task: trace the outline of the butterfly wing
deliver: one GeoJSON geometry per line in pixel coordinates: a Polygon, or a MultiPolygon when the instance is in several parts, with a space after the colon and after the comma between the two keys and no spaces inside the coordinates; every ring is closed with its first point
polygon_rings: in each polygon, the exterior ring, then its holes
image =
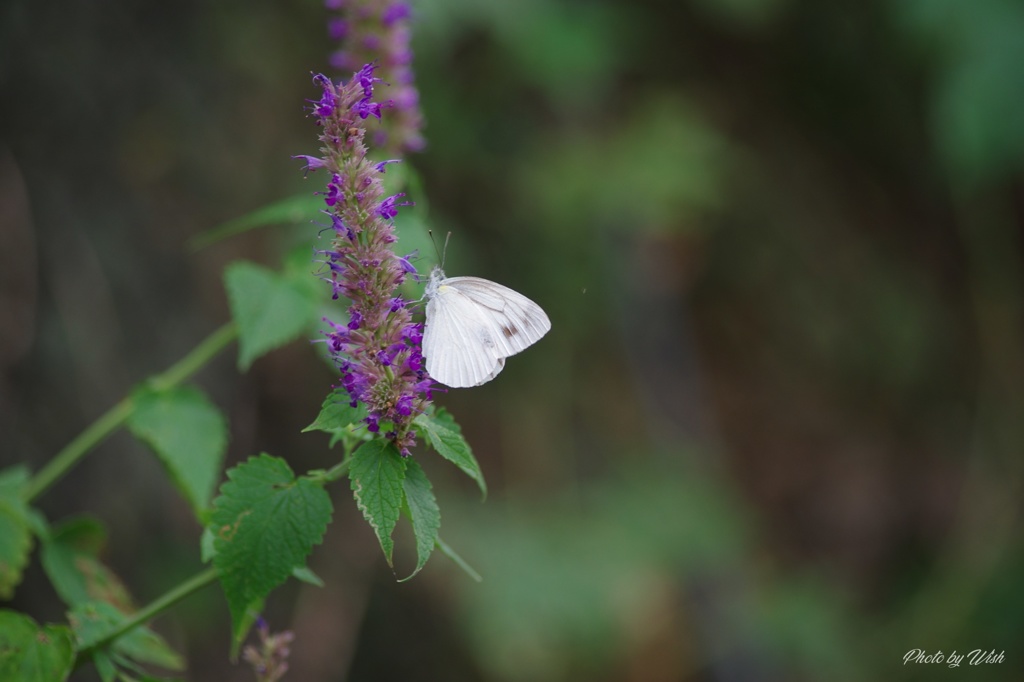
{"type": "Polygon", "coordinates": [[[503,367],[504,361],[497,352],[490,324],[473,301],[454,289],[441,287],[427,303],[425,328],[422,346],[427,372],[435,380],[445,385],[455,388],[478,386],[494,378],[503,367]]]}
{"type": "Polygon", "coordinates": [[[504,367],[504,358],[519,352],[538,340],[550,329],[550,322],[543,310],[533,301],[504,286],[476,277],[456,277],[441,281],[427,304],[423,349],[427,371],[436,381],[454,388],[477,386],[493,379],[504,367]]]}
{"type": "Polygon", "coordinates": [[[455,290],[480,307],[484,317],[489,322],[499,356],[504,358],[521,352],[544,336],[551,328],[550,320],[540,306],[525,296],[509,288],[491,281],[475,277],[455,277],[445,280],[444,284],[455,290]]]}

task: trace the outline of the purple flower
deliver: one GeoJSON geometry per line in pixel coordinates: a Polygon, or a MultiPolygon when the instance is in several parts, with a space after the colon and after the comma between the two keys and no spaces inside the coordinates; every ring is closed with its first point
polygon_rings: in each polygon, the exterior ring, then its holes
{"type": "Polygon", "coordinates": [[[350,309],[350,320],[347,326],[348,329],[354,331],[359,329],[361,325],[363,319],[361,314],[358,310],[350,309]]]}
{"type": "Polygon", "coordinates": [[[391,105],[389,101],[382,103],[366,101],[357,103],[354,107],[354,110],[358,113],[361,119],[366,119],[372,116],[380,120],[382,116],[382,109],[391,105]]]}
{"type": "Polygon", "coordinates": [[[416,269],[410,260],[418,255],[418,250],[398,259],[400,266],[405,273],[410,274],[416,274],[416,269]]]}
{"type": "MultiPolygon", "coordinates": [[[[341,187],[342,183],[342,179],[336,172],[327,186],[327,191],[325,195],[325,203],[331,208],[344,199],[343,191],[341,187]]],[[[327,161],[323,160],[319,167],[326,167],[327,161]]],[[[307,161],[307,171],[312,169],[307,161]]]]}
{"type": "Polygon", "coordinates": [[[366,428],[377,435],[385,424],[384,433],[405,456],[416,443],[411,421],[428,406],[433,385],[422,366],[422,326],[413,322],[406,302],[396,291],[407,276],[417,274],[409,256],[399,257],[390,247],[397,239],[392,222],[404,194],[385,197],[381,177],[385,162],[370,161],[364,144],[366,111],[381,112],[381,104],[373,99],[375,86],[380,80],[369,63],[342,86],[320,75],[313,79],[325,92],[313,110],[321,129],[322,157],[297,156],[305,161],[307,172],[322,169],[331,174],[325,192],[321,192],[331,222],[324,232],[333,236],[331,247],[317,252],[327,266],[333,294],[350,300],[348,324],[328,322],[327,343],[340,372],[340,385],[346,389],[353,405],[363,402],[367,408],[366,428]]]}
{"type": "Polygon", "coordinates": [[[320,158],[306,155],[296,155],[291,158],[298,158],[306,160],[306,165],[305,169],[307,172],[316,170],[325,166],[324,160],[320,158]]]}
{"type": "Polygon", "coordinates": [[[386,27],[390,27],[397,22],[402,20],[407,19],[411,16],[411,10],[408,4],[401,2],[395,2],[386,8],[381,16],[381,21],[386,27]]]}
{"type": "Polygon", "coordinates": [[[404,195],[404,192],[396,195],[390,196],[381,201],[377,209],[377,211],[382,218],[388,219],[392,219],[398,215],[397,206],[402,206],[409,205],[409,203],[405,202],[396,205],[396,200],[404,195]]]}
{"type": "Polygon", "coordinates": [[[348,21],[338,17],[334,17],[328,20],[328,35],[333,40],[340,41],[348,34],[348,21]]]}
{"type": "MultiPolygon", "coordinates": [[[[319,101],[314,102],[314,113],[318,116],[322,118],[331,116],[336,103],[333,89],[324,87],[322,95],[319,101]]],[[[321,74],[314,76],[314,81],[319,83],[323,86],[325,81],[330,82],[327,78],[321,74]]]]}

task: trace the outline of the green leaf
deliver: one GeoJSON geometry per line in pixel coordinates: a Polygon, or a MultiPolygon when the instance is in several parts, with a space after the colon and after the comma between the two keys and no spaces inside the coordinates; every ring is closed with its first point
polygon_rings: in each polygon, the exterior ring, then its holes
{"type": "Polygon", "coordinates": [[[319,305],[328,300],[326,294],[331,290],[331,286],[315,275],[316,271],[321,269],[322,265],[313,260],[313,252],[308,241],[304,238],[299,244],[287,251],[282,259],[281,274],[287,280],[305,288],[310,295],[315,297],[319,305]]]}
{"type": "Polygon", "coordinates": [[[173,682],[178,678],[160,677],[156,677],[151,675],[141,666],[124,656],[115,653],[110,656],[110,662],[115,665],[116,679],[122,682],[173,682]]]}
{"type": "Polygon", "coordinates": [[[169,472],[176,485],[189,502],[198,517],[208,506],[219,477],[227,447],[228,433],[225,421],[221,413],[199,389],[190,385],[167,390],[140,389],[134,395],[135,409],[129,418],[128,427],[136,437],[145,442],[154,450],[169,472]]]}
{"type": "Polygon", "coordinates": [[[114,682],[117,675],[117,669],[110,656],[105,652],[100,651],[93,654],[92,659],[94,665],[101,678],[102,682],[114,682]]]}
{"type": "Polygon", "coordinates": [[[406,461],[391,442],[380,438],[362,444],[352,455],[349,475],[351,480],[351,487],[358,507],[376,534],[390,566],[392,559],[393,543],[391,535],[398,520],[403,499],[403,482],[405,475],[406,461]]]}
{"type": "Polygon", "coordinates": [[[466,474],[476,481],[484,497],[486,497],[487,490],[483,475],[469,445],[461,435],[461,429],[449,412],[440,407],[433,415],[421,414],[414,419],[414,425],[419,435],[427,441],[441,456],[455,464],[466,474]]]}
{"type": "Polygon", "coordinates": [[[208,563],[213,559],[216,554],[215,541],[216,537],[211,527],[207,526],[203,531],[200,539],[201,561],[204,563],[208,563]]]}
{"type": "Polygon", "coordinates": [[[17,465],[0,471],[0,496],[4,497],[20,495],[27,483],[30,476],[29,470],[23,465],[17,465]]]}
{"type": "Polygon", "coordinates": [[[331,499],[319,484],[304,478],[297,479],[285,461],[262,453],[228,471],[228,481],[221,486],[220,495],[215,501],[211,521],[214,528],[216,554],[212,560],[220,575],[220,581],[228,602],[232,618],[236,648],[252,623],[247,614],[275,588],[286,580],[297,566],[303,566],[314,545],[320,543],[332,513],[331,499]]]}
{"type": "Polygon", "coordinates": [[[366,406],[360,402],[355,408],[350,405],[351,399],[345,389],[335,389],[323,402],[321,410],[314,422],[301,431],[306,432],[318,430],[333,434],[342,431],[352,431],[353,427],[357,428],[361,426],[367,414],[366,406]]]}
{"type": "Polygon", "coordinates": [[[323,198],[310,192],[287,198],[259,209],[246,215],[229,221],[217,227],[202,233],[190,240],[190,245],[195,251],[228,237],[243,233],[254,228],[272,224],[289,223],[295,224],[315,219],[323,205],[323,198]]]}
{"type": "Polygon", "coordinates": [[[15,588],[21,581],[23,572],[28,563],[33,544],[31,517],[31,511],[24,501],[22,492],[29,479],[28,470],[20,466],[0,472],[0,599],[8,599],[13,596],[15,588]]]}
{"type": "Polygon", "coordinates": [[[312,279],[311,274],[302,279],[285,277],[261,266],[241,260],[228,266],[225,272],[225,284],[233,317],[239,328],[239,368],[243,370],[248,368],[256,358],[297,338],[302,334],[317,309],[318,298],[305,280],[312,279]]]}
{"type": "Polygon", "coordinates": [[[349,453],[360,442],[370,440],[373,434],[368,431],[363,421],[367,414],[366,406],[360,402],[354,409],[350,404],[351,399],[345,389],[336,389],[325,399],[320,413],[314,422],[302,431],[305,432],[318,430],[330,434],[329,447],[333,448],[338,442],[342,442],[345,453],[349,453]]]}
{"type": "Polygon", "coordinates": [[[310,569],[304,566],[293,569],[292,574],[295,578],[303,582],[322,588],[325,584],[323,580],[310,569]]]}
{"type": "Polygon", "coordinates": [[[169,646],[163,638],[148,627],[141,626],[133,629],[115,641],[114,650],[140,663],[155,665],[165,669],[177,671],[185,670],[185,660],[169,646]]]}
{"type": "Polygon", "coordinates": [[[106,534],[101,522],[91,517],[84,516],[69,520],[54,527],[43,543],[41,553],[41,562],[47,575],[61,599],[70,607],[96,601],[106,602],[125,612],[131,612],[135,608],[128,592],[118,577],[97,558],[106,541],[106,534]]]}
{"type": "MultiPolygon", "coordinates": [[[[122,655],[137,662],[156,665],[169,670],[184,670],[184,662],[181,656],[172,650],[161,637],[146,626],[138,626],[117,638],[111,645],[101,650],[122,655]]],[[[124,613],[111,604],[102,602],[87,602],[78,605],[69,612],[68,618],[77,639],[79,651],[91,648],[123,624],[127,617],[124,613]]],[[[102,664],[97,661],[97,668],[102,664]]]]}
{"type": "Polygon", "coordinates": [[[482,577],[477,571],[438,536],[436,542],[437,548],[467,574],[470,578],[479,583],[483,581],[482,577]]]}
{"type": "Polygon", "coordinates": [[[405,506],[414,530],[418,560],[415,570],[405,580],[409,580],[423,568],[436,545],[440,523],[440,511],[433,493],[431,484],[420,466],[415,460],[409,459],[406,463],[405,477],[403,483],[403,488],[405,495],[405,506]]]}
{"type": "Polygon", "coordinates": [[[71,671],[74,660],[73,638],[70,629],[61,625],[48,625],[41,627],[30,617],[10,610],[0,610],[0,679],[22,682],[55,682],[66,679],[71,671]]]}

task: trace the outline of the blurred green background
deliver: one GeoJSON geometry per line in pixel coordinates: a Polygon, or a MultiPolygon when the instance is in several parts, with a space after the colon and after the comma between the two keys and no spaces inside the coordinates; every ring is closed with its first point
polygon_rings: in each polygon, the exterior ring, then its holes
{"type": "MultiPolygon", "coordinates": [[[[328,587],[291,584],[273,594],[266,613],[273,629],[295,631],[290,680],[608,681],[917,680],[1018,680],[1024,678],[1024,561],[1019,494],[1024,473],[1024,5],[1014,0],[636,0],[418,0],[414,47],[429,148],[410,160],[427,193],[401,217],[407,242],[423,245],[422,224],[453,233],[446,271],[502,281],[544,305],[554,330],[486,386],[439,396],[461,423],[493,490],[482,504],[472,483],[434,455],[420,456],[439,493],[445,539],[485,576],[477,585],[440,555],[411,583],[397,584],[344,485],[336,487],[334,523],[310,563],[328,587]],[[1003,664],[902,665],[908,650],[1006,652],[1003,664]]],[[[316,93],[309,72],[327,70],[326,13],[317,2],[47,3],[7,0],[0,16],[0,466],[27,460],[36,469],[139,380],[170,365],[228,317],[220,271],[239,257],[277,265],[285,249],[316,238],[311,224],[251,232],[194,253],[188,239],[272,201],[323,187],[289,155],[315,152],[317,131],[302,107],[316,93]]],[[[40,501],[51,521],[89,510],[111,528],[107,559],[144,603],[198,570],[198,527],[148,451],[119,433],[40,501]]],[[[304,470],[334,463],[323,434],[302,434],[335,377],[305,343],[265,356],[244,376],[226,354],[198,378],[231,420],[229,464],[265,450],[304,470]]],[[[155,626],[190,659],[189,680],[249,680],[252,671],[228,662],[229,617],[221,595],[211,588],[157,620],[155,626]]],[[[13,602],[41,621],[62,619],[62,608],[36,566],[13,602]]],[[[399,536],[398,575],[413,566],[411,538],[399,536]]],[[[421,249],[421,271],[433,265],[433,251],[421,249]]]]}

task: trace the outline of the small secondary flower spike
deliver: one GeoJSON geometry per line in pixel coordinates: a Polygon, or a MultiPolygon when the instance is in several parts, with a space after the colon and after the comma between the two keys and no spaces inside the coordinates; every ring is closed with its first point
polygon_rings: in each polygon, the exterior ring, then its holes
{"type": "Polygon", "coordinates": [[[374,85],[380,81],[368,63],[344,85],[337,85],[321,74],[313,78],[322,89],[322,97],[311,106],[321,128],[322,157],[304,156],[307,171],[321,169],[331,174],[324,197],[333,237],[331,248],[321,251],[335,298],[342,295],[351,301],[348,324],[329,323],[333,329],[328,333],[328,344],[341,372],[341,384],[348,392],[354,407],[360,401],[368,407],[367,426],[375,434],[386,428],[385,434],[405,456],[416,442],[411,420],[428,405],[432,383],[423,367],[421,348],[423,326],[413,322],[405,300],[397,294],[397,288],[415,269],[407,258],[399,257],[393,250],[396,239],[393,221],[402,195],[385,196],[381,178],[389,161],[376,163],[367,158],[365,120],[380,117],[387,104],[373,100],[374,85]]]}
{"type": "Polygon", "coordinates": [[[258,682],[277,682],[283,678],[288,669],[288,658],[290,654],[290,645],[294,638],[293,632],[287,631],[271,635],[268,624],[261,616],[256,624],[260,642],[259,648],[249,644],[243,652],[243,659],[252,665],[256,674],[258,682]]]}
{"type": "Polygon", "coordinates": [[[411,33],[410,26],[412,12],[408,3],[397,0],[326,0],[325,4],[329,10],[338,12],[328,20],[328,32],[331,39],[341,42],[341,47],[331,55],[330,64],[345,74],[357,69],[364,63],[377,63],[377,76],[392,87],[389,91],[395,112],[372,135],[373,147],[382,149],[386,154],[399,156],[422,149],[425,144],[421,131],[423,123],[419,105],[419,98],[412,69],[411,33]]]}

